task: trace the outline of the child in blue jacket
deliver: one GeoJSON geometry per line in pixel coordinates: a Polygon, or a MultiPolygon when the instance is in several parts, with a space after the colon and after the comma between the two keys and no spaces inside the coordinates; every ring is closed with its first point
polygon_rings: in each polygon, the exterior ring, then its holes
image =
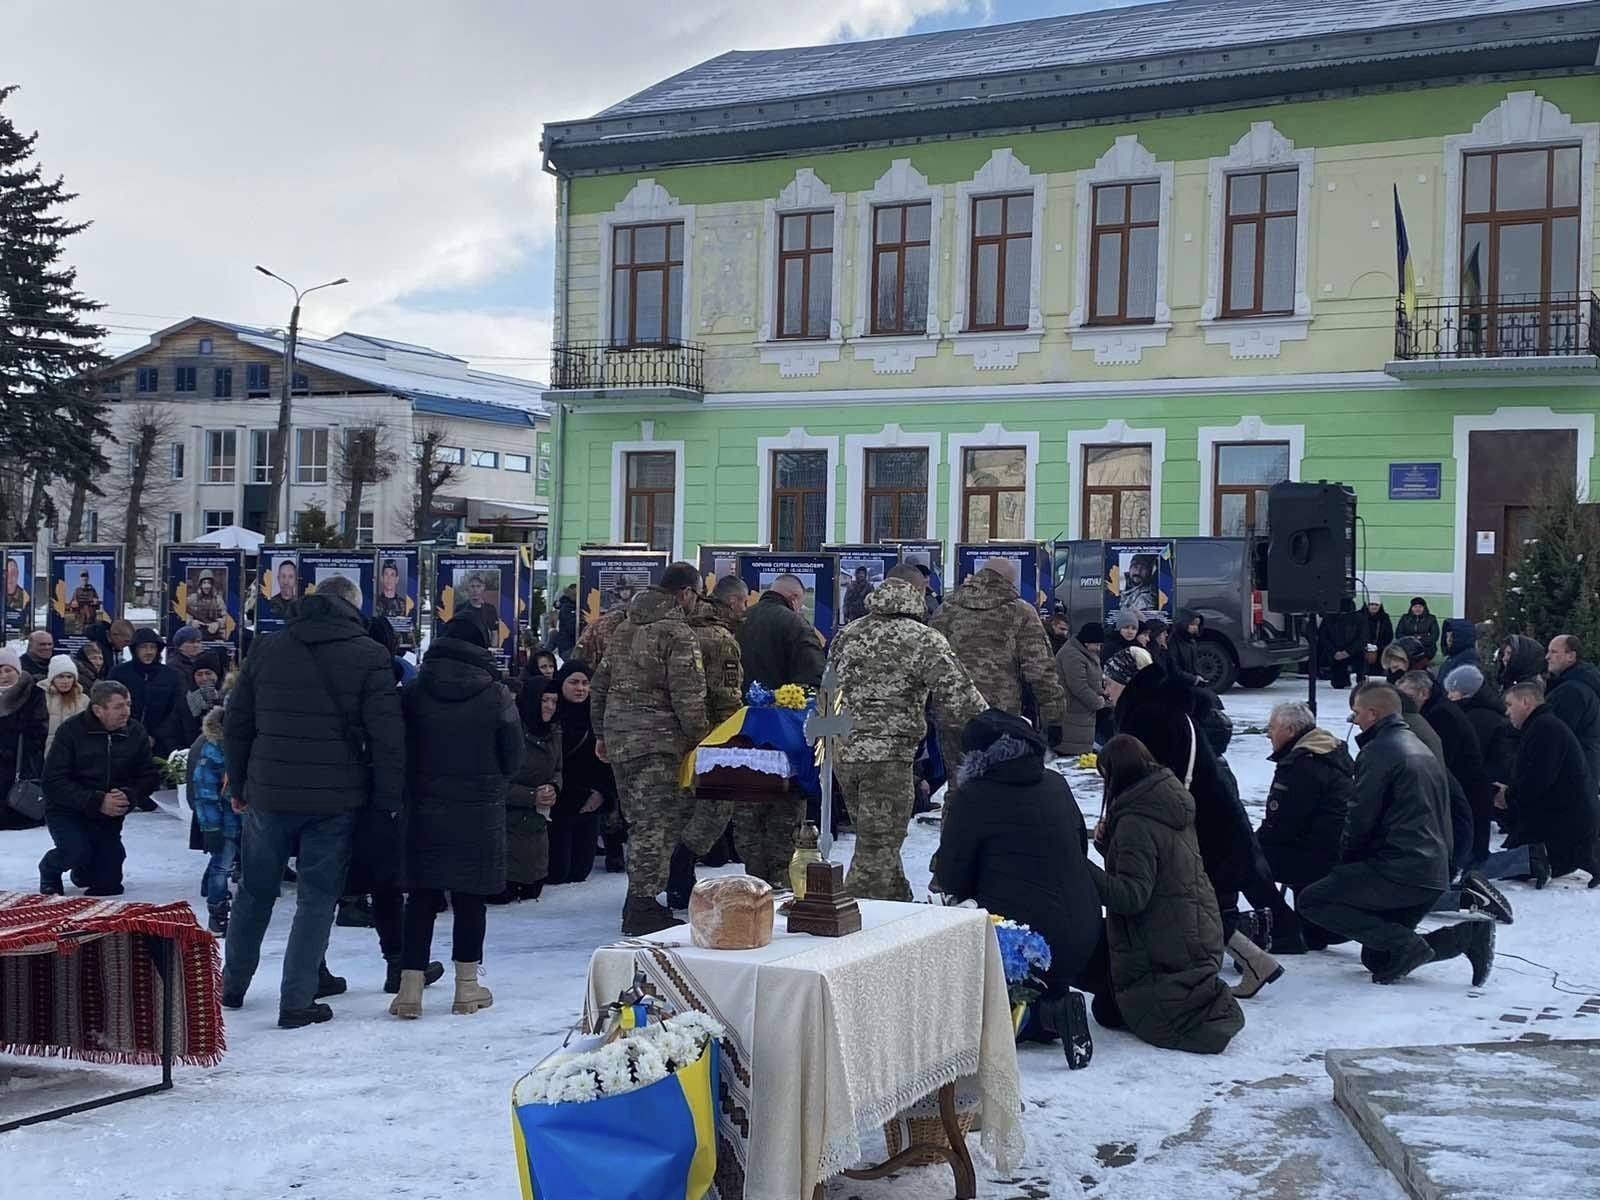
{"type": "Polygon", "coordinates": [[[198,762],[194,769],[194,786],[191,800],[210,858],[204,877],[204,892],[209,914],[208,927],[213,934],[226,936],[231,900],[229,878],[239,852],[241,820],[232,807],[226,778],[223,745],[223,707],[211,708],[203,720],[198,762]]]}

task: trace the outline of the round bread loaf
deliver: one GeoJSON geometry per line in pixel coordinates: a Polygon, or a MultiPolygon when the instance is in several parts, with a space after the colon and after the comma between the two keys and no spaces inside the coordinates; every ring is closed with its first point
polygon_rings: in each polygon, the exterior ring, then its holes
{"type": "Polygon", "coordinates": [[[693,888],[688,909],[692,942],[697,947],[722,950],[747,950],[767,945],[772,939],[774,912],[774,892],[766,881],[750,875],[733,875],[704,879],[693,888]]]}

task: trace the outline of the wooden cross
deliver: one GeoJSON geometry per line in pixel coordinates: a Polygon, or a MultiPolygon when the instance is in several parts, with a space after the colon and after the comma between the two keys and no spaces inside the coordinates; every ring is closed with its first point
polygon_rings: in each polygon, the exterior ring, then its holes
{"type": "Polygon", "coordinates": [[[816,745],[815,762],[819,770],[821,786],[821,799],[818,847],[823,859],[827,860],[833,843],[832,820],[832,798],[833,762],[839,739],[848,736],[854,725],[853,719],[846,710],[834,667],[830,664],[825,668],[817,696],[817,707],[805,720],[804,735],[816,745]]]}

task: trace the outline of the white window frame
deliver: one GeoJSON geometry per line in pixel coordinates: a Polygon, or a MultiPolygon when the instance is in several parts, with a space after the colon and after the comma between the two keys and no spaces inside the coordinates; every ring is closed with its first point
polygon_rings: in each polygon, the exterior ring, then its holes
{"type": "Polygon", "coordinates": [[[845,442],[846,484],[846,544],[863,542],[865,475],[865,454],[867,450],[924,449],[928,452],[927,525],[924,540],[938,540],[937,498],[943,434],[935,431],[926,433],[905,431],[897,424],[888,424],[875,433],[846,435],[845,442]]]}
{"type": "Polygon", "coordinates": [[[1000,423],[992,423],[977,432],[949,434],[949,517],[950,535],[947,561],[954,562],[954,545],[961,541],[961,531],[965,518],[965,452],[971,449],[1024,447],[1026,455],[1023,540],[1031,540],[1034,536],[1037,474],[1040,450],[1040,433],[1036,431],[1008,431],[1000,423]]]}
{"type": "Polygon", "coordinates": [[[186,453],[184,444],[180,442],[172,442],[169,448],[169,478],[175,481],[185,479],[186,453]]]}
{"type": "Polygon", "coordinates": [[[957,355],[971,356],[975,370],[1015,369],[1019,354],[1039,351],[1044,328],[1041,300],[1043,251],[1045,240],[1046,175],[1033,173],[1009,148],[998,148],[972,179],[957,183],[955,191],[956,213],[952,313],[947,329],[957,355]],[[1009,195],[1030,192],[1033,197],[1028,328],[1020,331],[967,331],[972,240],[971,223],[973,200],[990,196],[1009,195]]]}
{"type": "Polygon", "coordinates": [[[466,461],[464,448],[460,446],[450,446],[441,444],[435,448],[435,461],[439,463],[447,463],[451,465],[464,466],[466,461]]]}
{"type": "Polygon", "coordinates": [[[827,457],[827,487],[825,505],[825,529],[824,544],[835,543],[836,519],[837,473],[839,454],[839,438],[835,436],[810,435],[803,427],[794,427],[782,436],[757,438],[756,449],[758,471],[756,532],[752,542],[768,543],[771,537],[774,464],[773,454],[788,451],[826,452],[827,457]]]}
{"type": "Polygon", "coordinates": [[[914,370],[918,359],[936,356],[941,333],[940,304],[941,228],[943,223],[946,192],[942,186],[931,184],[906,158],[896,159],[871,189],[857,196],[857,236],[852,349],[854,360],[872,362],[875,374],[905,374],[914,370]],[[928,285],[928,306],[923,334],[873,334],[870,329],[874,256],[874,226],[878,207],[927,202],[930,206],[928,285]]]}
{"type": "Polygon", "coordinates": [[[1135,134],[1118,137],[1089,170],[1076,172],[1076,253],[1074,304],[1069,317],[1073,350],[1093,350],[1097,365],[1139,365],[1144,350],[1164,347],[1173,324],[1167,297],[1169,273],[1174,164],[1157,160],[1139,141],[1135,134]],[[1154,322],[1113,325],[1088,325],[1094,284],[1091,278],[1094,187],[1101,185],[1152,183],[1159,185],[1154,322]]]}
{"type": "Polygon", "coordinates": [[[1069,517],[1067,526],[1070,538],[1086,538],[1087,513],[1083,511],[1083,494],[1086,471],[1085,452],[1089,447],[1112,446],[1146,446],[1150,449],[1151,467],[1150,500],[1150,537],[1160,536],[1161,489],[1166,446],[1166,431],[1164,427],[1134,428],[1121,419],[1114,419],[1099,428],[1068,431],[1067,442],[1069,471],[1068,488],[1069,517]]]}
{"type": "Polygon", "coordinates": [[[182,543],[182,528],[183,514],[179,512],[169,512],[168,521],[167,540],[171,543],[182,543]]]}
{"type": "Polygon", "coordinates": [[[845,193],[836,193],[808,167],[802,167],[776,197],[764,200],[760,278],[761,312],[758,339],[761,362],[778,366],[781,378],[810,377],[818,375],[822,363],[839,361],[842,342],[841,284],[848,262],[842,251],[849,238],[844,223],[845,193]],[[828,210],[833,216],[833,241],[830,298],[829,332],[826,339],[790,340],[776,338],[777,290],[780,218],[784,215],[828,210]]]}
{"type": "Polygon", "coordinates": [[[614,543],[622,542],[625,523],[624,503],[626,492],[626,455],[630,453],[672,453],[675,457],[674,468],[672,561],[681,561],[684,529],[685,475],[685,443],[681,441],[654,441],[652,422],[643,422],[643,437],[641,441],[613,442],[611,449],[611,481],[610,540],[614,543]]]}
{"type": "Polygon", "coordinates": [[[202,534],[210,533],[235,523],[235,510],[218,510],[202,510],[202,534]],[[227,519],[218,524],[213,524],[211,520],[212,516],[227,519]]]}
{"type": "Polygon", "coordinates": [[[329,478],[329,458],[331,439],[329,427],[295,427],[295,483],[303,485],[326,484],[329,478]],[[312,444],[312,461],[308,463],[303,452],[302,435],[310,435],[312,444]],[[322,435],[322,452],[318,463],[316,454],[318,433],[322,435]]]}
{"type": "Polygon", "coordinates": [[[610,345],[612,317],[611,310],[614,231],[619,226],[677,222],[683,225],[682,283],[680,339],[690,338],[692,281],[693,277],[694,205],[682,205],[651,177],[639,180],[622,200],[608,213],[601,215],[600,295],[598,340],[610,345]]]}
{"type": "Polygon", "coordinates": [[[376,519],[374,510],[362,510],[358,512],[357,546],[371,546],[376,544],[376,519]]]}
{"type": "Polygon", "coordinates": [[[255,485],[260,484],[270,484],[272,471],[276,466],[276,460],[272,453],[271,442],[277,431],[275,427],[252,428],[249,432],[250,442],[250,462],[248,466],[247,483],[255,485]],[[259,467],[256,462],[257,437],[264,438],[269,460],[264,469],[259,467]],[[264,475],[258,475],[258,470],[264,470],[264,475]]]}
{"type": "Polygon", "coordinates": [[[490,450],[471,449],[469,453],[469,465],[476,468],[487,469],[499,469],[499,452],[490,450]]]}
{"type": "Polygon", "coordinates": [[[502,469],[520,473],[531,473],[532,461],[532,455],[508,453],[502,457],[502,469]],[[521,466],[514,466],[512,462],[521,462],[521,466]]]}
{"type": "Polygon", "coordinates": [[[202,482],[209,484],[232,484],[237,482],[239,463],[238,429],[206,429],[203,433],[204,456],[203,477],[202,482]],[[214,462],[212,437],[214,437],[233,438],[232,465],[224,467],[214,462]]]}
{"type": "Polygon", "coordinates": [[[1219,444],[1268,443],[1287,443],[1289,447],[1288,481],[1300,481],[1305,445],[1305,428],[1304,424],[1288,425],[1267,425],[1259,416],[1248,415],[1232,426],[1203,426],[1197,430],[1200,476],[1199,519],[1198,524],[1199,536],[1213,536],[1213,510],[1215,506],[1215,488],[1216,448],[1219,444]]]}
{"type": "Polygon", "coordinates": [[[1279,358],[1283,341],[1304,341],[1313,315],[1309,290],[1310,199],[1314,181],[1315,150],[1295,150],[1294,143],[1277,131],[1272,121],[1253,122],[1249,131],[1232,146],[1228,155],[1209,159],[1206,294],[1200,322],[1208,344],[1227,344],[1233,359],[1279,358]],[[1290,315],[1222,319],[1223,257],[1227,251],[1225,209],[1228,180],[1233,175],[1289,167],[1297,168],[1296,257],[1294,312],[1290,315]]]}
{"type": "Polygon", "coordinates": [[[84,522],[84,533],[86,542],[92,544],[99,541],[99,510],[90,510],[85,513],[84,522]]]}

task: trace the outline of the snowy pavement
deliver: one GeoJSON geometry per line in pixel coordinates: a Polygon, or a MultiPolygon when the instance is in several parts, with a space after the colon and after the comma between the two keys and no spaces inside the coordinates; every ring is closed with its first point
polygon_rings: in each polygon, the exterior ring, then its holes
{"type": "MultiPolygon", "coordinates": [[[[515,1197],[518,1193],[509,1127],[510,1086],[579,1017],[587,957],[616,934],[624,879],[600,874],[581,886],[552,888],[543,900],[490,911],[486,967],[496,1005],[472,1018],[450,1016],[448,981],[428,992],[421,1022],[389,1018],[375,938],[368,930],[334,929],[329,962],[351,982],[328,1025],[290,1032],[276,1029],[276,984],[294,895],[281,900],[246,1008],[228,1015],[229,1052],[217,1069],[179,1068],[175,1091],[0,1136],[7,1195],[75,1195],[100,1200],[215,1200],[219,1197],[360,1200],[379,1194],[408,1198],[515,1197]]],[[[1599,891],[1587,892],[1579,875],[1541,891],[1507,884],[1518,922],[1499,931],[1500,961],[1484,989],[1470,990],[1464,960],[1425,968],[1393,988],[1371,986],[1351,947],[1285,960],[1287,975],[1245,1006],[1247,1026],[1221,1057],[1155,1050],[1127,1034],[1096,1029],[1096,1056],[1088,1070],[1069,1073],[1058,1047],[1021,1049],[1028,1155],[1014,1177],[980,1174],[980,1196],[997,1200],[1087,1197],[1310,1200],[1401,1200],[1402,1193],[1335,1108],[1321,1056],[1326,1049],[1600,1035],[1600,1014],[1578,1012],[1600,990],[1599,891]]],[[[203,856],[187,851],[187,830],[171,817],[149,813],[127,821],[129,900],[198,899],[203,856]]],[[[150,1073],[0,1057],[0,1116],[67,1101],[150,1073]]],[[[1272,774],[1261,727],[1273,702],[1303,697],[1303,684],[1285,681],[1266,691],[1228,694],[1237,734],[1228,756],[1256,822],[1272,774]]],[[[951,1194],[950,1174],[926,1168],[867,1185],[836,1179],[827,1189],[828,1200],[936,1197],[951,1194]]],[[[42,830],[0,833],[0,888],[32,889],[47,835],[42,830]]],[[[905,844],[906,869],[921,891],[938,830],[917,824],[905,844]]],[[[1092,822],[1101,804],[1093,774],[1069,770],[1078,801],[1092,822]]],[[[1323,725],[1344,733],[1344,697],[1323,691],[1323,725]]],[[[435,942],[435,957],[448,957],[447,918],[435,942]]]]}

